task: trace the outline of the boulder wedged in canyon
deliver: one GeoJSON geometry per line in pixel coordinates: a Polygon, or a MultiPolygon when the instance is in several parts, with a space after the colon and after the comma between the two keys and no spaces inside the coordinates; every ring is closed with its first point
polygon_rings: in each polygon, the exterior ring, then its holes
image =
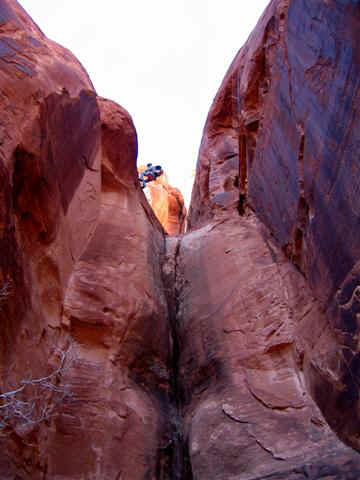
{"type": "Polygon", "coordinates": [[[304,352],[303,371],[308,389],[333,429],[347,443],[360,450],[359,369],[359,316],[360,252],[359,215],[360,211],[358,149],[360,134],[359,108],[360,78],[359,48],[360,14],[358,3],[349,0],[316,2],[305,0],[272,0],[257,26],[230,66],[212,106],[204,130],[188,221],[189,229],[198,228],[212,220],[226,218],[230,211],[237,211],[241,217],[252,211],[266,225],[276,243],[301,273],[323,312],[325,320],[298,324],[296,337],[304,352]]]}
{"type": "MultiPolygon", "coordinates": [[[[186,217],[187,213],[183,196],[179,189],[175,188],[169,184],[166,173],[164,173],[154,181],[149,182],[146,186],[148,199],[150,204],[153,209],[156,216],[162,225],[165,231],[170,235],[179,235],[185,232],[186,217]]],[[[147,168],[141,165],[138,170],[141,172],[147,168]]]]}

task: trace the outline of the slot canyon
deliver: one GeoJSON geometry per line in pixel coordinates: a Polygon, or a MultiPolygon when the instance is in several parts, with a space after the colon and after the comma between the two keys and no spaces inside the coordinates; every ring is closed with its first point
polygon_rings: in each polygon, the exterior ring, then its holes
{"type": "Polygon", "coordinates": [[[85,69],[70,51],[48,39],[16,0],[0,0],[0,447],[0,479],[9,480],[356,480],[360,478],[360,19],[359,0],[272,0],[230,66],[209,111],[202,138],[187,221],[182,194],[161,177],[149,187],[153,209],[139,185],[137,166],[137,134],[129,112],[112,101],[98,96],[85,69]]]}

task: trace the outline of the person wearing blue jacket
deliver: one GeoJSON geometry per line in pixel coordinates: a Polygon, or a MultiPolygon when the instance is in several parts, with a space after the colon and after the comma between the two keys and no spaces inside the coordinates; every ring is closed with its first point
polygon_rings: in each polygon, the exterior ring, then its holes
{"type": "Polygon", "coordinates": [[[149,164],[148,162],[147,167],[144,171],[140,173],[139,177],[139,181],[142,189],[146,188],[146,184],[152,181],[157,180],[155,179],[161,175],[162,175],[163,171],[162,167],[160,165],[154,166],[150,163],[149,164]]]}

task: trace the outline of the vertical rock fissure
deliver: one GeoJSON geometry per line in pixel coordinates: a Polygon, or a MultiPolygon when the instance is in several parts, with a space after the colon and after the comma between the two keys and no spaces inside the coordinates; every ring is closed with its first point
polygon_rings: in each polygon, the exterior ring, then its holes
{"type": "Polygon", "coordinates": [[[310,209],[305,197],[304,180],[304,162],[305,140],[304,127],[300,124],[298,127],[300,135],[299,143],[298,162],[298,187],[299,193],[296,222],[293,231],[291,244],[290,245],[290,249],[284,251],[291,261],[302,273],[305,271],[304,260],[304,249],[306,249],[306,243],[305,238],[307,233],[309,222],[310,209]]]}
{"type": "Polygon", "coordinates": [[[239,192],[239,198],[238,211],[240,216],[244,215],[245,211],[245,204],[247,196],[247,180],[248,174],[247,170],[246,147],[246,139],[245,135],[241,134],[239,136],[239,192]]]}
{"type": "Polygon", "coordinates": [[[182,401],[182,397],[181,387],[179,379],[179,360],[181,347],[180,344],[178,320],[178,316],[180,308],[180,298],[182,286],[181,277],[179,273],[179,261],[182,237],[165,237],[166,256],[163,271],[163,278],[166,296],[168,304],[169,324],[172,348],[171,367],[172,413],[171,424],[172,431],[171,478],[173,480],[192,480],[192,473],[187,444],[183,430],[182,401]]]}
{"type": "Polygon", "coordinates": [[[263,47],[257,51],[252,59],[253,66],[250,73],[245,91],[241,93],[241,77],[238,78],[236,95],[237,106],[239,150],[239,175],[240,181],[238,211],[240,216],[243,216],[249,206],[249,197],[251,173],[253,169],[255,160],[258,137],[261,131],[264,112],[265,99],[271,88],[271,82],[269,52],[273,45],[273,39],[276,26],[273,17],[268,23],[264,33],[263,43],[263,47]]]}

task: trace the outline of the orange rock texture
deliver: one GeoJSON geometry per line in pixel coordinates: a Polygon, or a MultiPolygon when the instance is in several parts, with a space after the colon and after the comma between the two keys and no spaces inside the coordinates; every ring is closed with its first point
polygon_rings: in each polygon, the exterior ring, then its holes
{"type": "MultiPolygon", "coordinates": [[[[164,173],[155,180],[148,183],[145,192],[153,209],[156,216],[165,230],[170,235],[177,235],[185,233],[186,216],[187,212],[184,204],[184,200],[180,190],[169,185],[166,173],[164,173]]],[[[141,166],[137,169],[140,172],[144,171],[147,167],[141,166]]]]}
{"type": "Polygon", "coordinates": [[[47,39],[15,0],[0,0],[0,378],[0,478],[6,480],[356,480],[360,478],[358,385],[359,285],[359,174],[358,170],[360,69],[358,39],[360,16],[356,1],[272,0],[251,36],[235,58],[215,98],[204,129],[189,216],[189,232],[182,236],[183,204],[163,179],[148,186],[154,204],[152,209],[139,185],[136,163],[138,138],[130,116],[121,106],[97,96],[85,71],[70,52],[47,39]]]}

